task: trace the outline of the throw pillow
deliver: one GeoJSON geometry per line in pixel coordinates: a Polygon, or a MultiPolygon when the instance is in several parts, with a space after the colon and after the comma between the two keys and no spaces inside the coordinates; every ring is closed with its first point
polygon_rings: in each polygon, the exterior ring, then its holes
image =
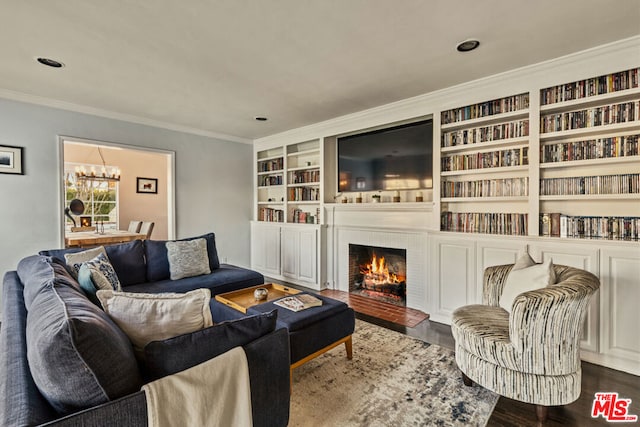
{"type": "Polygon", "coordinates": [[[82,263],[82,266],[86,266],[90,272],[90,278],[97,289],[114,290],[121,291],[121,285],[117,275],[107,256],[103,254],[99,254],[97,257],[89,261],[82,263]]]}
{"type": "Polygon", "coordinates": [[[504,308],[507,312],[511,313],[513,303],[516,297],[522,293],[533,290],[545,287],[555,283],[556,278],[553,263],[551,257],[545,262],[516,270],[512,269],[506,279],[502,294],[499,300],[500,307],[504,308]]]}
{"type": "MultiPolygon", "coordinates": [[[[146,240],[144,243],[144,251],[146,262],[146,282],[156,282],[162,280],[170,279],[170,272],[167,254],[166,240],[159,241],[151,240],[146,240]]],[[[208,233],[200,236],[177,240],[178,241],[186,241],[204,238],[207,243],[207,251],[209,258],[209,262],[210,270],[213,271],[220,268],[219,258],[217,252],[214,233],[208,233]]]]}
{"type": "Polygon", "coordinates": [[[83,262],[89,261],[95,258],[100,254],[103,254],[106,258],[107,256],[105,249],[103,246],[101,246],[94,248],[83,251],[70,253],[66,253],[64,256],[65,261],[70,269],[76,276],[76,277],[83,262]]]}
{"type": "Polygon", "coordinates": [[[183,278],[197,276],[211,273],[205,238],[186,241],[170,241],[166,242],[168,262],[169,260],[170,276],[170,280],[177,280],[183,278]]]}
{"type": "Polygon", "coordinates": [[[29,307],[26,322],[26,332],[28,365],[33,379],[41,394],[58,413],[65,414],[102,404],[139,390],[142,383],[138,366],[131,344],[127,337],[101,309],[93,304],[85,297],[77,284],[71,286],[66,278],[57,274],[35,297],[29,307]]]}
{"type": "Polygon", "coordinates": [[[87,264],[82,264],[78,273],[78,282],[82,290],[89,300],[90,300],[99,307],[102,307],[96,295],[97,289],[91,277],[91,272],[87,264]]]}
{"type": "Polygon", "coordinates": [[[120,292],[109,290],[97,290],[97,296],[101,303],[104,310],[129,338],[133,344],[135,350],[141,352],[150,341],[161,340],[202,329],[213,325],[209,304],[211,298],[209,289],[197,289],[184,294],[174,293],[163,293],[153,294],[120,292]]]}
{"type": "Polygon", "coordinates": [[[219,355],[235,347],[245,345],[275,330],[277,317],[277,309],[268,313],[246,317],[236,320],[223,322],[211,327],[160,341],[151,341],[144,349],[144,362],[146,374],[153,380],[190,368],[219,355]]]}
{"type": "Polygon", "coordinates": [[[535,262],[528,253],[529,252],[525,252],[523,255],[518,258],[513,266],[512,271],[517,270],[518,270],[529,267],[535,265],[535,262]]]}

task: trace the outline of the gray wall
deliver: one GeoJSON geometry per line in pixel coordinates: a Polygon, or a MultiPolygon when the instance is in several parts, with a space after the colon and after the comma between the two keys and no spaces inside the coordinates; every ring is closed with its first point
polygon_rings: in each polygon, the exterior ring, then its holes
{"type": "Polygon", "coordinates": [[[0,274],[15,269],[19,260],[42,249],[60,247],[61,204],[59,200],[59,158],[57,135],[63,135],[174,151],[176,155],[176,238],[188,237],[211,231],[215,232],[220,258],[241,266],[250,266],[250,227],[252,191],[252,147],[247,144],[236,143],[46,107],[0,99],[0,145],[24,146],[25,175],[0,174],[0,274]]]}

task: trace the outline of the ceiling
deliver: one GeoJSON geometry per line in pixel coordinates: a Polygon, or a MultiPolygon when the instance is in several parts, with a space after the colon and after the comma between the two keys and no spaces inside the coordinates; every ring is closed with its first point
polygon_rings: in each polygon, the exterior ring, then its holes
{"type": "Polygon", "coordinates": [[[6,0],[0,7],[0,97],[24,100],[149,123],[237,140],[249,140],[348,114],[640,34],[640,0],[315,0],[155,0],[151,2],[114,0],[6,0]],[[476,51],[464,54],[455,51],[457,42],[474,37],[482,43],[476,51]],[[67,65],[60,69],[47,68],[34,60],[39,56],[55,59],[67,65]],[[254,116],[268,116],[267,122],[255,122],[254,116]]]}

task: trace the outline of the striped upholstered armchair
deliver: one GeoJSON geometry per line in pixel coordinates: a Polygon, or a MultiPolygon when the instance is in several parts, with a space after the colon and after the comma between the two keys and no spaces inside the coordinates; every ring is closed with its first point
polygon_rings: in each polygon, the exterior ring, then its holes
{"type": "Polygon", "coordinates": [[[483,304],[469,305],[458,308],[453,314],[452,331],[455,341],[456,362],[462,372],[464,383],[469,386],[474,382],[505,397],[536,405],[537,420],[544,422],[547,418],[548,406],[564,405],[577,400],[581,391],[581,365],[579,351],[582,329],[590,298],[600,286],[598,278],[586,271],[571,267],[558,265],[552,266],[556,277],[555,284],[539,289],[528,291],[516,296],[511,307],[511,313],[500,307],[499,302],[506,279],[514,265],[502,265],[485,268],[483,290],[483,304]]]}

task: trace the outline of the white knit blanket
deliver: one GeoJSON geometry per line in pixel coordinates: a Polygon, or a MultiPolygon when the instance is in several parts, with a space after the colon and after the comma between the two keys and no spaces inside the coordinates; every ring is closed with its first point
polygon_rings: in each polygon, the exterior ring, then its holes
{"type": "Polygon", "coordinates": [[[171,426],[252,426],[251,399],[247,358],[242,347],[237,347],[225,353],[191,368],[146,384],[142,388],[146,394],[148,417],[148,426],[158,427],[171,426]]]}

